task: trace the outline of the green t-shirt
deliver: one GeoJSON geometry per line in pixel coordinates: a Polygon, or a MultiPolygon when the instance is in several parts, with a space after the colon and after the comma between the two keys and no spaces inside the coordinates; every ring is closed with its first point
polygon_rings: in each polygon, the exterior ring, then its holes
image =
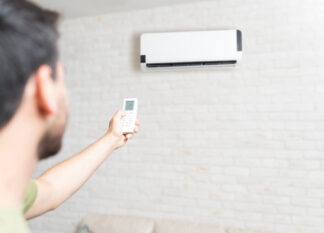
{"type": "Polygon", "coordinates": [[[26,220],[24,216],[24,214],[28,211],[35,201],[37,196],[37,187],[36,182],[32,180],[29,184],[28,189],[25,196],[23,205],[21,208],[13,209],[0,208],[0,233],[30,233],[30,231],[27,225],[26,220]]]}

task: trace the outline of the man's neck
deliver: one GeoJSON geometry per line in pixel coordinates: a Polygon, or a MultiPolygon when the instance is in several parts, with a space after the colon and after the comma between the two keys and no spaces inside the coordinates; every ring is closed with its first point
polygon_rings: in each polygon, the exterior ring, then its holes
{"type": "Polygon", "coordinates": [[[14,122],[11,122],[0,131],[0,207],[9,208],[21,207],[23,200],[29,181],[37,163],[37,151],[40,135],[35,127],[26,119],[14,119],[14,122]]]}

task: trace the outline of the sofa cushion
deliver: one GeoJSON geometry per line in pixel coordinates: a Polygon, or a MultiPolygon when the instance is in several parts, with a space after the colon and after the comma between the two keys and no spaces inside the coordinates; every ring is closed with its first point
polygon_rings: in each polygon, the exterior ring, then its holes
{"type": "Polygon", "coordinates": [[[234,228],[229,228],[219,227],[214,225],[208,224],[203,224],[187,222],[172,220],[156,220],[148,218],[131,216],[120,216],[104,214],[90,214],[84,219],[80,225],[80,229],[86,226],[94,233],[266,233],[263,231],[258,231],[246,230],[234,228]]]}
{"type": "Polygon", "coordinates": [[[203,224],[194,223],[177,221],[167,220],[156,220],[155,222],[154,233],[226,233],[226,231],[222,228],[213,225],[203,224]]]}
{"type": "Polygon", "coordinates": [[[226,233],[267,233],[269,232],[261,231],[255,231],[242,229],[232,228],[228,228],[226,231],[226,233]]]}
{"type": "Polygon", "coordinates": [[[82,222],[80,227],[85,226],[85,225],[89,227],[93,233],[153,233],[154,225],[154,221],[146,218],[136,217],[121,216],[109,215],[95,214],[91,214],[86,217],[82,222]]]}

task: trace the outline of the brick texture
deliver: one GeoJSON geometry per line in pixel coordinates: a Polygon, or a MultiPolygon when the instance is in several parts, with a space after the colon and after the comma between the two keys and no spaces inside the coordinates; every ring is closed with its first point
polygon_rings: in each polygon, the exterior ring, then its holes
{"type": "Polygon", "coordinates": [[[88,213],[104,213],[184,220],[216,224],[223,227],[237,227],[281,233],[323,233],[324,225],[324,62],[324,3],[320,0],[274,0],[270,1],[246,0],[218,0],[124,12],[118,12],[100,16],[66,20],[61,25],[61,57],[67,69],[66,81],[70,92],[71,112],[63,149],[59,156],[40,163],[35,176],[56,163],[74,154],[105,133],[111,115],[121,106],[123,97],[137,97],[139,101],[139,118],[142,123],[141,132],[125,147],[115,152],[100,168],[84,187],[63,205],[54,211],[31,221],[30,225],[34,233],[74,233],[76,224],[88,213]],[[152,32],[222,29],[240,28],[243,32],[244,52],[241,67],[233,70],[210,70],[142,73],[139,68],[139,37],[141,33],[152,32]]]}

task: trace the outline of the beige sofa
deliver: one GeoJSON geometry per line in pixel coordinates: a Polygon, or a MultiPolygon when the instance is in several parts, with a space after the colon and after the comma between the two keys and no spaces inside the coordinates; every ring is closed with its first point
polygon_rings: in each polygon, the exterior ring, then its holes
{"type": "Polygon", "coordinates": [[[168,220],[156,220],[148,218],[138,217],[109,215],[95,214],[90,215],[86,216],[79,226],[79,229],[84,229],[77,232],[88,233],[88,232],[99,233],[266,233],[259,231],[254,231],[238,229],[226,229],[222,228],[212,225],[168,220]]]}

